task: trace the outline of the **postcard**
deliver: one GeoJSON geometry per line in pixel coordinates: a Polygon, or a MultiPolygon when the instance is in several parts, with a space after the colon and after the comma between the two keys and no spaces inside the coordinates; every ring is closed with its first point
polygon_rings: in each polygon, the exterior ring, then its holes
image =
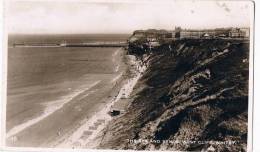
{"type": "Polygon", "coordinates": [[[4,77],[4,100],[2,104],[2,145],[4,150],[23,151],[46,151],[79,150],[83,151],[96,150],[132,150],[155,151],[248,151],[252,150],[252,108],[253,74],[254,1],[240,0],[190,0],[186,1],[174,0],[156,1],[138,0],[52,0],[6,0],[4,4],[5,38],[4,44],[5,48],[4,54],[6,63],[4,77]]]}

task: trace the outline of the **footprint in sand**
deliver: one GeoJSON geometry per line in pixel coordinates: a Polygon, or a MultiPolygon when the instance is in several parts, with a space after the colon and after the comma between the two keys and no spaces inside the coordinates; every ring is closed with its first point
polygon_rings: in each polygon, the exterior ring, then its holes
{"type": "MultiPolygon", "coordinates": [[[[94,124],[87,129],[89,130],[84,131],[80,138],[81,140],[85,140],[90,136],[92,135],[95,130],[97,130],[98,127],[103,123],[105,123],[105,119],[97,119],[97,121],[93,123],[94,124]]],[[[72,145],[76,144],[75,145],[75,146],[79,146],[80,145],[77,145],[81,143],[77,143],[77,142],[72,145]]]]}
{"type": "Polygon", "coordinates": [[[96,122],[91,126],[90,125],[89,130],[97,130],[98,126],[102,124],[101,122],[96,122]]]}
{"type": "Polygon", "coordinates": [[[91,135],[94,133],[91,131],[84,131],[82,137],[81,135],[80,139],[85,140],[91,135]]]}
{"type": "Polygon", "coordinates": [[[101,125],[103,123],[99,122],[95,122],[94,125],[97,126],[101,125]]]}
{"type": "Polygon", "coordinates": [[[90,125],[89,130],[97,130],[97,126],[91,126],[90,125]]]}

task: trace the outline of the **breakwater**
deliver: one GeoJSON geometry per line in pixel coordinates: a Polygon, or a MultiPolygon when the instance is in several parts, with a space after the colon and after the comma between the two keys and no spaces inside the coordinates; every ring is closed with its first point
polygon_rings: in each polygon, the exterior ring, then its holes
{"type": "Polygon", "coordinates": [[[124,47],[128,45],[127,42],[90,42],[88,43],[17,43],[13,44],[13,47],[124,47]]]}

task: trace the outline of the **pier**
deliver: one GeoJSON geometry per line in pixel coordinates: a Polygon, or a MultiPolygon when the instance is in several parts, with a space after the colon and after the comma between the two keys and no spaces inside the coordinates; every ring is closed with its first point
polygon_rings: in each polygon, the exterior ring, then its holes
{"type": "Polygon", "coordinates": [[[125,47],[129,44],[126,42],[95,42],[91,43],[92,42],[88,43],[73,43],[61,44],[62,46],[67,47],[125,47]]]}
{"type": "Polygon", "coordinates": [[[85,43],[54,43],[56,44],[52,43],[17,43],[13,44],[13,47],[124,47],[128,46],[128,43],[126,42],[87,42],[85,43]]]}

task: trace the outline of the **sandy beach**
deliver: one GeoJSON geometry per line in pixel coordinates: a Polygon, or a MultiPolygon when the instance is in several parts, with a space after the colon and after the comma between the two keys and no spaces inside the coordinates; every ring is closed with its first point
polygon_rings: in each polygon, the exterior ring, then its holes
{"type": "MultiPolygon", "coordinates": [[[[126,102],[128,102],[124,100],[130,97],[135,85],[142,75],[142,73],[147,69],[146,65],[143,65],[141,61],[136,59],[136,57],[132,55],[127,55],[126,57],[128,62],[127,62],[130,68],[129,71],[128,77],[122,82],[122,86],[117,95],[112,98],[103,108],[96,112],[93,116],[86,120],[82,121],[82,125],[77,128],[72,134],[62,141],[60,141],[54,145],[51,145],[57,148],[74,148],[78,149],[85,148],[95,148],[99,145],[102,140],[102,135],[105,134],[105,129],[107,125],[113,118],[109,113],[111,110],[116,109],[121,111],[121,116],[127,108],[126,104],[130,104],[131,103],[121,104],[119,103],[126,102]]],[[[114,78],[117,79],[119,78],[114,78]]]]}

